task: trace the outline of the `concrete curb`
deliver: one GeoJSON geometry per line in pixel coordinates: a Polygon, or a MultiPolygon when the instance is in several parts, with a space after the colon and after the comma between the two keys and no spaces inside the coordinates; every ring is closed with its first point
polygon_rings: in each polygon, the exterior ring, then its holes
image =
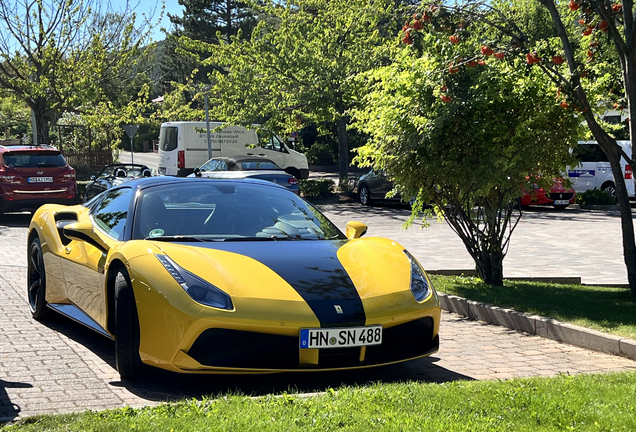
{"type": "Polygon", "coordinates": [[[471,319],[501,326],[587,349],[628,358],[636,361],[636,340],[604,333],[583,327],[540,316],[520,312],[443,293],[438,293],[440,304],[442,309],[471,319]]]}

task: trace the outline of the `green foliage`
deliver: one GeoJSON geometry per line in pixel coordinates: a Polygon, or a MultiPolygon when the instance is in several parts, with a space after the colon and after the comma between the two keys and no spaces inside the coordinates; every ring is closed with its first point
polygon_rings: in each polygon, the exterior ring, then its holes
{"type": "MultiPolygon", "coordinates": [[[[243,40],[240,33],[228,43],[208,44],[185,38],[180,39],[183,49],[209,52],[208,60],[202,61],[202,68],[214,63],[223,68],[210,79],[214,83],[210,91],[212,117],[234,124],[250,125],[255,123],[264,124],[268,129],[284,135],[298,130],[299,123],[319,125],[319,133],[331,133],[324,127],[342,120],[346,129],[349,110],[358,104],[366,90],[365,84],[358,79],[360,73],[370,70],[389,58],[390,48],[396,29],[391,29],[394,3],[388,0],[369,2],[365,0],[300,0],[292,3],[266,2],[257,8],[258,13],[269,18],[260,22],[248,40],[243,40]]],[[[346,134],[337,134],[339,149],[347,149],[346,134]]]]}
{"type": "MultiPolygon", "coordinates": [[[[135,91],[131,91],[130,81],[135,83],[139,74],[131,73],[141,57],[142,47],[147,42],[146,21],[139,28],[135,27],[136,16],[128,7],[116,13],[93,0],[82,0],[75,2],[60,0],[33,3],[22,0],[8,0],[0,3],[0,64],[0,86],[31,108],[37,125],[36,142],[50,143],[49,124],[62,113],[71,111],[76,113],[93,115],[102,122],[103,106],[112,103],[120,108],[122,99],[128,104],[128,94],[136,95],[140,82],[136,83],[135,91]],[[29,14],[23,14],[25,8],[31,10],[29,14]]],[[[113,106],[109,106],[108,114],[115,112],[113,106]]]]}
{"type": "Polygon", "coordinates": [[[335,182],[330,179],[307,179],[303,180],[299,180],[299,185],[301,196],[305,197],[314,198],[325,198],[331,196],[334,192],[335,186],[335,182]]]}
{"type": "MultiPolygon", "coordinates": [[[[490,283],[497,283],[501,276],[501,265],[509,238],[516,225],[514,211],[523,186],[535,183],[548,188],[554,178],[559,177],[567,165],[576,165],[569,149],[576,144],[580,121],[554,102],[554,85],[537,69],[530,69],[518,59],[503,62],[491,56],[481,63],[471,58],[471,53],[478,52],[481,45],[478,30],[473,28],[472,34],[461,31],[462,44],[454,43],[441,32],[420,33],[417,45],[407,46],[392,65],[379,68],[368,75],[373,89],[363,98],[363,108],[356,111],[356,126],[374,137],[369,144],[358,149],[357,163],[386,170],[401,196],[417,196],[416,210],[424,203],[434,205],[460,237],[475,261],[480,275],[490,283]]],[[[418,215],[414,210],[411,221],[418,215]]]]}
{"type": "Polygon", "coordinates": [[[589,190],[582,193],[577,193],[575,200],[576,203],[582,206],[589,205],[616,205],[616,200],[613,196],[606,192],[597,188],[589,190]]]}

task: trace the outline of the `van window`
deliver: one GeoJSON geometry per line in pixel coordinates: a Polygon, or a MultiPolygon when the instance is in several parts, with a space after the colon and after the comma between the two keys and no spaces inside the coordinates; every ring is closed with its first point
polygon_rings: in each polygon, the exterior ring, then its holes
{"type": "Polygon", "coordinates": [[[578,144],[574,150],[574,155],[578,158],[580,162],[607,162],[609,161],[607,157],[598,144],[578,144]]]}
{"type": "Polygon", "coordinates": [[[162,127],[160,130],[159,144],[159,148],[164,151],[174,151],[177,147],[177,127],[162,127]]]}
{"type": "Polygon", "coordinates": [[[265,149],[281,152],[285,151],[282,143],[277,136],[273,135],[269,135],[261,134],[259,137],[260,146],[265,149]]]}

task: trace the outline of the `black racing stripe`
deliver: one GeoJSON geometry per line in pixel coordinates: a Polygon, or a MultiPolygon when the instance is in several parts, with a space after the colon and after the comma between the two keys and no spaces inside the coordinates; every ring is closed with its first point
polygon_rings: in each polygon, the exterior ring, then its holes
{"type": "Polygon", "coordinates": [[[337,251],[347,241],[303,240],[299,241],[270,241],[213,243],[187,244],[189,246],[203,247],[231,252],[250,257],[270,268],[291,285],[308,304],[319,320],[322,327],[360,326],[366,324],[366,317],[360,297],[353,283],[337,257],[337,251]],[[340,307],[343,313],[338,313],[336,306],[340,307]]]}

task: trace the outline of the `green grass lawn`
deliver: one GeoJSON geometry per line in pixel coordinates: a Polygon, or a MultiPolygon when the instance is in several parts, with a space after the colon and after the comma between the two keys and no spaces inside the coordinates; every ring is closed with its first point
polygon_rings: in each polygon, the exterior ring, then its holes
{"type": "MultiPolygon", "coordinates": [[[[598,375],[561,375],[554,378],[529,378],[500,381],[459,381],[442,384],[410,382],[337,388],[316,396],[303,397],[287,394],[254,398],[240,395],[214,395],[204,400],[191,400],[149,408],[135,409],[127,408],[102,412],[86,412],[81,414],[33,417],[0,429],[10,431],[118,431],[122,430],[161,431],[299,431],[311,430],[366,431],[370,430],[391,431],[601,431],[636,430],[636,372],[598,375]]],[[[464,277],[432,276],[438,291],[517,310],[545,316],[636,339],[636,303],[629,290],[608,288],[508,281],[501,287],[488,287],[477,278],[464,277]]]]}
{"type": "Polygon", "coordinates": [[[364,387],[345,387],[316,396],[302,397],[288,395],[253,398],[242,396],[223,396],[200,401],[194,400],[151,408],[136,409],[127,408],[103,412],[89,412],[73,415],[35,417],[6,428],[7,431],[237,431],[371,431],[563,431],[568,430],[587,431],[636,430],[636,414],[633,401],[636,390],[636,372],[602,375],[562,375],[555,378],[536,378],[501,381],[461,381],[444,384],[428,384],[413,382],[398,384],[377,384],[364,387]]]}
{"type": "Polygon", "coordinates": [[[438,291],[498,306],[543,316],[630,338],[636,339],[636,299],[629,289],[572,285],[550,284],[536,282],[504,281],[505,286],[486,286],[479,278],[454,276],[440,276],[432,275],[432,281],[438,291]]]}

